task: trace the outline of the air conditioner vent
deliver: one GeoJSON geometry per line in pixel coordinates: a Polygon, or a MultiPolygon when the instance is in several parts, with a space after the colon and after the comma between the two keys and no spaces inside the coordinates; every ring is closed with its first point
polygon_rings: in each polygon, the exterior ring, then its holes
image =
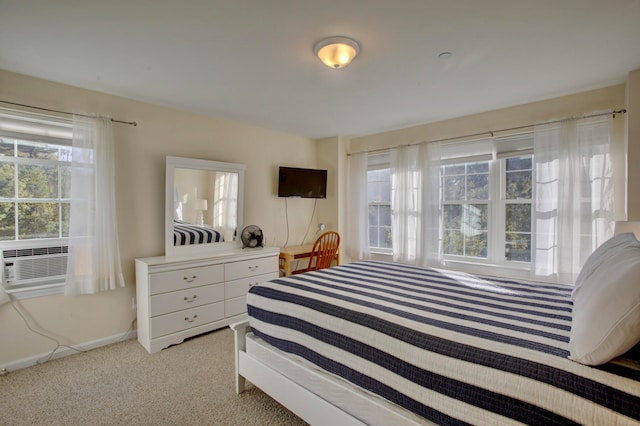
{"type": "Polygon", "coordinates": [[[59,281],[66,275],[68,252],[68,246],[62,246],[58,247],[42,247],[25,249],[9,250],[2,251],[4,264],[4,283],[10,287],[20,287],[45,283],[59,281]]]}

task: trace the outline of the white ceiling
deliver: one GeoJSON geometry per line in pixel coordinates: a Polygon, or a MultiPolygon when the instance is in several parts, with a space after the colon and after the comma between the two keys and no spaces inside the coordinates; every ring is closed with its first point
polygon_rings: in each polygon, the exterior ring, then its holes
{"type": "Polygon", "coordinates": [[[60,0],[52,1],[0,0],[0,68],[75,86],[228,119],[312,138],[365,135],[529,102],[625,82],[628,71],[640,68],[640,0],[149,0],[60,0]],[[361,53],[350,66],[341,70],[328,69],[312,54],[313,44],[320,39],[332,35],[350,36],[361,42],[361,53]],[[449,59],[437,59],[445,51],[454,53],[449,59]]]}

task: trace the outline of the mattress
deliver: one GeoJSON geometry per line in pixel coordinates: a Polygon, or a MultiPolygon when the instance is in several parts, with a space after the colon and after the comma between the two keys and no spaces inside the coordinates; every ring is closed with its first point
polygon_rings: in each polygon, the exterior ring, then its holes
{"type": "Polygon", "coordinates": [[[174,246],[179,246],[219,242],[223,242],[223,235],[218,231],[212,228],[190,224],[182,221],[174,220],[174,246]]]}
{"type": "Polygon", "coordinates": [[[277,279],[252,287],[247,297],[249,320],[254,334],[276,348],[302,358],[319,368],[437,424],[637,424],[640,419],[640,372],[634,363],[612,363],[597,367],[584,366],[567,359],[572,307],[570,287],[532,282],[518,281],[377,261],[362,261],[319,271],[277,279]]]}

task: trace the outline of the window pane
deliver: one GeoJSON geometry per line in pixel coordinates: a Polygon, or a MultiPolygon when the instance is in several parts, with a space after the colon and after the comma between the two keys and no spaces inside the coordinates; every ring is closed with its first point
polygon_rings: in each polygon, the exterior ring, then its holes
{"type": "Polygon", "coordinates": [[[14,140],[12,139],[8,139],[0,138],[0,156],[3,156],[14,157],[14,140]]]}
{"type": "Polygon", "coordinates": [[[367,176],[368,181],[367,188],[368,203],[390,203],[391,196],[390,181],[390,169],[381,169],[379,170],[374,170],[368,171],[367,176]]]}
{"type": "Polygon", "coordinates": [[[473,235],[467,236],[465,240],[465,255],[469,256],[487,258],[487,232],[480,232],[473,235]]]}
{"type": "Polygon", "coordinates": [[[61,146],[60,148],[59,146],[60,151],[60,155],[59,160],[62,161],[71,162],[72,160],[72,153],[73,149],[70,147],[65,146],[61,146]]]}
{"type": "Polygon", "coordinates": [[[488,174],[477,174],[473,175],[467,175],[467,200],[487,200],[489,197],[489,193],[488,174]]]}
{"type": "Polygon", "coordinates": [[[15,216],[14,203],[10,203],[2,202],[0,205],[0,240],[15,240],[15,216]]]}
{"type": "Polygon", "coordinates": [[[487,162],[480,162],[476,163],[469,163],[467,169],[467,173],[488,173],[489,171],[489,163],[487,162]]]}
{"type": "Polygon", "coordinates": [[[6,163],[0,163],[0,197],[11,198],[15,198],[15,178],[14,165],[6,163]]]}
{"type": "Polygon", "coordinates": [[[521,172],[506,172],[506,199],[531,199],[532,195],[532,171],[523,171],[521,172]]]}
{"type": "Polygon", "coordinates": [[[368,208],[369,216],[369,225],[370,227],[379,225],[379,219],[378,221],[379,215],[379,206],[375,206],[370,205],[368,208]]]}
{"type": "Polygon", "coordinates": [[[49,238],[55,238],[59,236],[59,211],[58,203],[50,202],[45,202],[41,203],[18,203],[18,230],[20,239],[49,238]]]}
{"type": "Polygon", "coordinates": [[[453,255],[460,255],[460,256],[464,254],[464,240],[462,232],[458,231],[445,231],[443,234],[443,248],[444,254],[453,255]]]}
{"type": "Polygon", "coordinates": [[[380,205],[379,208],[378,217],[380,226],[391,226],[391,207],[388,205],[380,205]]]}
{"type": "Polygon", "coordinates": [[[488,206],[484,204],[472,204],[468,205],[465,205],[465,211],[464,224],[466,234],[473,233],[480,231],[486,231],[488,227],[488,206]]]}
{"type": "Polygon", "coordinates": [[[443,224],[445,229],[452,229],[459,230],[462,222],[462,205],[443,205],[443,224]]]}
{"type": "Polygon", "coordinates": [[[510,261],[516,261],[531,262],[531,234],[506,233],[505,254],[506,259],[510,261]]]}
{"type": "Polygon", "coordinates": [[[389,227],[384,227],[379,229],[379,248],[384,248],[391,249],[392,247],[392,235],[391,228],[389,227]]]}
{"type": "Polygon", "coordinates": [[[69,235],[69,227],[70,207],[70,203],[62,203],[61,206],[61,221],[62,219],[61,228],[61,233],[63,237],[68,237],[69,235]]]}
{"type": "Polygon", "coordinates": [[[458,164],[456,165],[448,165],[443,167],[444,171],[444,174],[448,176],[451,175],[464,175],[465,173],[465,165],[463,164],[458,164]]]}
{"type": "Polygon", "coordinates": [[[506,171],[523,170],[532,170],[532,157],[515,157],[513,158],[506,158],[506,171]]]}
{"type": "Polygon", "coordinates": [[[369,247],[372,248],[377,248],[378,246],[378,227],[371,227],[370,225],[369,230],[369,247]]]}
{"type": "Polygon", "coordinates": [[[465,188],[465,179],[464,175],[459,176],[444,176],[444,199],[449,201],[460,200],[464,200],[465,188]]]}
{"type": "Polygon", "coordinates": [[[18,169],[19,189],[18,197],[23,198],[58,198],[58,166],[19,165],[18,169]]]}
{"type": "Polygon", "coordinates": [[[60,167],[61,191],[61,198],[66,198],[66,199],[70,198],[70,187],[71,171],[71,167],[60,167]]]}
{"type": "Polygon", "coordinates": [[[27,141],[18,141],[18,157],[38,159],[59,160],[59,151],[57,146],[44,143],[33,142],[27,141]]]}
{"type": "Polygon", "coordinates": [[[506,232],[531,232],[531,204],[508,204],[506,207],[506,232]]]}

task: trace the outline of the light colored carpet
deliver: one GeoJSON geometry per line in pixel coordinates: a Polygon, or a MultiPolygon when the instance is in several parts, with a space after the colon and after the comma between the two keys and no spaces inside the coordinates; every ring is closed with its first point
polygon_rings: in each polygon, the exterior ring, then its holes
{"type": "Polygon", "coordinates": [[[155,354],[149,354],[134,339],[48,362],[44,364],[12,372],[0,378],[0,424],[5,425],[270,425],[304,425],[304,422],[252,385],[244,394],[237,395],[234,390],[234,373],[233,334],[229,327],[188,340],[155,354]]]}

